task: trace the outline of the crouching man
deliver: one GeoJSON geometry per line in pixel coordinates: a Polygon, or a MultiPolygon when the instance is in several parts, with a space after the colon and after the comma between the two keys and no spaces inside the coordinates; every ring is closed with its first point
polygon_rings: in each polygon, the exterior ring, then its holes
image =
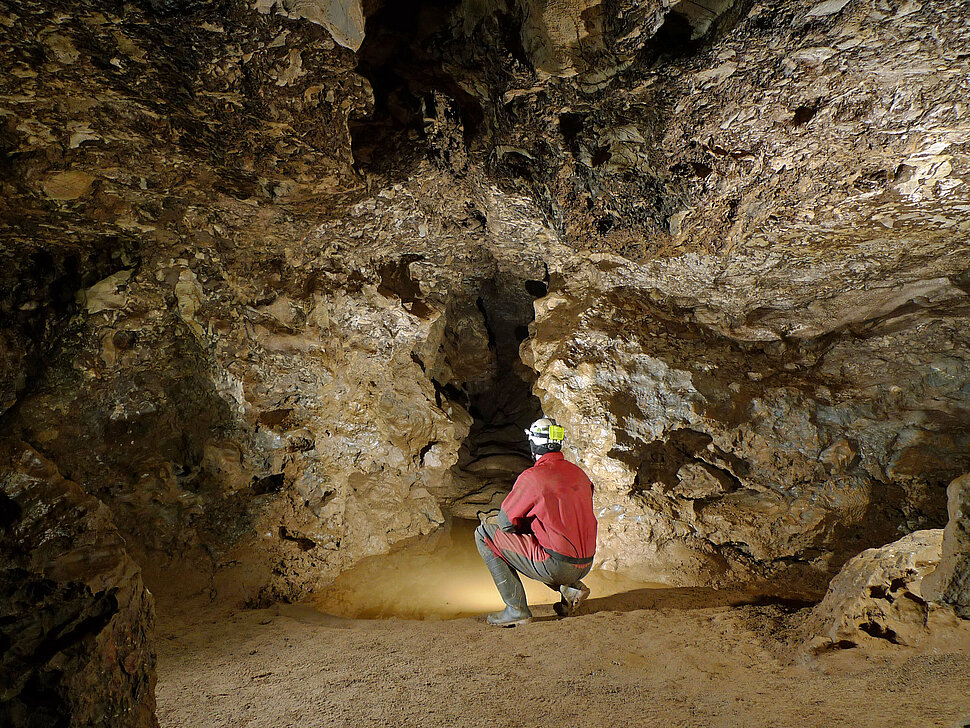
{"type": "Polygon", "coordinates": [[[476,531],[476,544],[506,605],[505,611],[488,614],[487,621],[492,625],[510,627],[531,621],[532,617],[519,573],[545,584],[561,594],[561,601],[553,607],[561,617],[573,614],[590,593],[581,580],[591,570],[595,549],[597,524],[592,506],[592,483],[581,468],[565,460],[561,450],[565,431],[547,417],[533,423],[526,432],[536,464],[521,473],[499,511],[484,518],[476,531]]]}

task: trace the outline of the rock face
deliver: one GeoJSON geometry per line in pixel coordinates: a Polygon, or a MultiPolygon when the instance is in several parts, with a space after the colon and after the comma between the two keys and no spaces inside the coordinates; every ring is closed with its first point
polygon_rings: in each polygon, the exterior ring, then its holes
{"type": "Polygon", "coordinates": [[[598,255],[569,265],[553,280],[550,296],[538,303],[535,330],[523,353],[541,374],[536,385],[547,410],[567,426],[575,453],[593,474],[601,516],[600,555],[608,565],[636,569],[647,579],[711,580],[790,575],[800,579],[829,572],[868,543],[891,540],[898,529],[942,522],[940,485],[966,466],[961,445],[967,435],[958,414],[968,369],[964,336],[948,314],[928,312],[919,328],[877,322],[864,336],[833,334],[813,340],[748,341],[714,324],[689,319],[670,295],[670,262],[641,267],[614,256],[598,255]],[[956,422],[938,408],[947,400],[955,405],[956,422]],[[904,389],[898,382],[918,382],[919,389],[904,389]],[[939,378],[926,379],[927,371],[940,372],[939,378]],[[952,442],[952,456],[943,457],[952,442]]]}
{"type": "Polygon", "coordinates": [[[312,24],[235,5],[226,16],[203,4],[157,13],[129,6],[115,15],[85,5],[5,19],[30,41],[4,56],[21,129],[6,137],[12,165],[2,211],[14,238],[5,255],[4,404],[11,411],[9,430],[38,447],[85,490],[107,503],[154,590],[201,590],[236,601],[291,596],[326,583],[357,559],[439,526],[452,504],[483,487],[453,465],[482,466],[475,435],[534,416],[528,373],[516,354],[547,272],[538,247],[556,250],[559,243],[528,199],[503,192],[480,177],[461,177],[421,161],[406,181],[372,181],[354,170],[348,122],[374,110],[369,82],[353,72],[353,55],[312,24]],[[222,44],[228,26],[237,40],[222,44]]]}
{"type": "Polygon", "coordinates": [[[925,577],[939,562],[943,531],[937,529],[916,532],[879,549],[870,549],[853,558],[832,581],[823,601],[815,607],[805,629],[811,647],[818,650],[836,647],[850,647],[877,639],[896,644],[915,645],[926,635],[930,608],[921,587],[925,577]]]}
{"type": "Polygon", "coordinates": [[[124,542],[113,525],[110,509],[61,477],[52,464],[28,446],[3,448],[0,484],[0,542],[4,556],[0,573],[0,723],[6,726],[64,725],[125,727],[156,726],[154,689],[153,602],[142,581],[139,569],[125,552],[124,542]]]}
{"type": "Polygon", "coordinates": [[[929,599],[952,605],[960,616],[966,618],[970,617],[970,475],[964,475],[952,482],[948,488],[948,504],[949,520],[943,534],[942,551],[939,566],[923,580],[922,589],[929,599]]]}
{"type": "Polygon", "coordinates": [[[586,0],[434,3],[146,0],[135,3],[27,3],[2,11],[0,220],[6,232],[0,254],[0,438],[28,444],[87,494],[103,502],[155,593],[199,592],[241,603],[293,597],[324,586],[356,561],[499,499],[524,461],[518,430],[543,409],[567,426],[570,455],[591,472],[601,519],[600,564],[675,585],[783,578],[819,588],[858,551],[945,521],[944,485],[970,469],[970,237],[966,123],[970,76],[968,2],[706,4],[586,0]]]}

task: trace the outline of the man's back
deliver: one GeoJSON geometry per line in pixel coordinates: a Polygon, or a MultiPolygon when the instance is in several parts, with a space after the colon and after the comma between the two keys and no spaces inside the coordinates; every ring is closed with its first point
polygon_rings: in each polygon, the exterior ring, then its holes
{"type": "Polygon", "coordinates": [[[552,452],[540,456],[535,465],[520,475],[508,497],[503,501],[502,509],[517,530],[532,532],[538,541],[549,553],[571,558],[591,558],[595,551],[597,525],[592,504],[592,484],[581,468],[565,460],[561,452],[552,452]]]}

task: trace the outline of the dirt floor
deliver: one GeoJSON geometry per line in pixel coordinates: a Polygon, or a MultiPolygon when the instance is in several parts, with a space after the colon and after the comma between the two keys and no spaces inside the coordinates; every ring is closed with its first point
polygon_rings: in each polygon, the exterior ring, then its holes
{"type": "Polygon", "coordinates": [[[552,592],[531,591],[536,621],[513,629],[492,628],[480,616],[445,618],[500,605],[483,565],[472,561],[465,546],[426,544],[425,548],[373,559],[347,574],[314,603],[232,611],[159,608],[158,716],[162,728],[368,726],[598,726],[864,728],[962,728],[970,723],[970,624],[963,639],[927,642],[919,649],[877,644],[810,657],[793,648],[791,638],[808,609],[777,602],[753,604],[750,594],[695,588],[633,588],[621,579],[595,572],[587,580],[594,592],[581,614],[561,620],[551,610],[552,592]],[[415,618],[360,619],[354,617],[388,615],[396,612],[415,618]]]}

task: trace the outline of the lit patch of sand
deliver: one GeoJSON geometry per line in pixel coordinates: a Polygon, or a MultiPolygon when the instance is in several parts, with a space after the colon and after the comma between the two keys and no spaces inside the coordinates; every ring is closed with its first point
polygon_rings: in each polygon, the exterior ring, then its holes
{"type": "MultiPolygon", "coordinates": [[[[426,539],[417,539],[387,555],[371,557],[344,573],[325,591],[310,601],[318,610],[341,617],[364,619],[386,618],[425,619],[451,619],[475,615],[505,608],[489,573],[476,548],[473,535],[477,522],[457,520],[448,528],[426,539]]],[[[591,597],[606,597],[621,593],[664,585],[638,582],[613,572],[594,570],[583,580],[591,589],[591,597]]],[[[522,577],[530,605],[550,604],[559,601],[559,595],[541,583],[522,577]]]]}

